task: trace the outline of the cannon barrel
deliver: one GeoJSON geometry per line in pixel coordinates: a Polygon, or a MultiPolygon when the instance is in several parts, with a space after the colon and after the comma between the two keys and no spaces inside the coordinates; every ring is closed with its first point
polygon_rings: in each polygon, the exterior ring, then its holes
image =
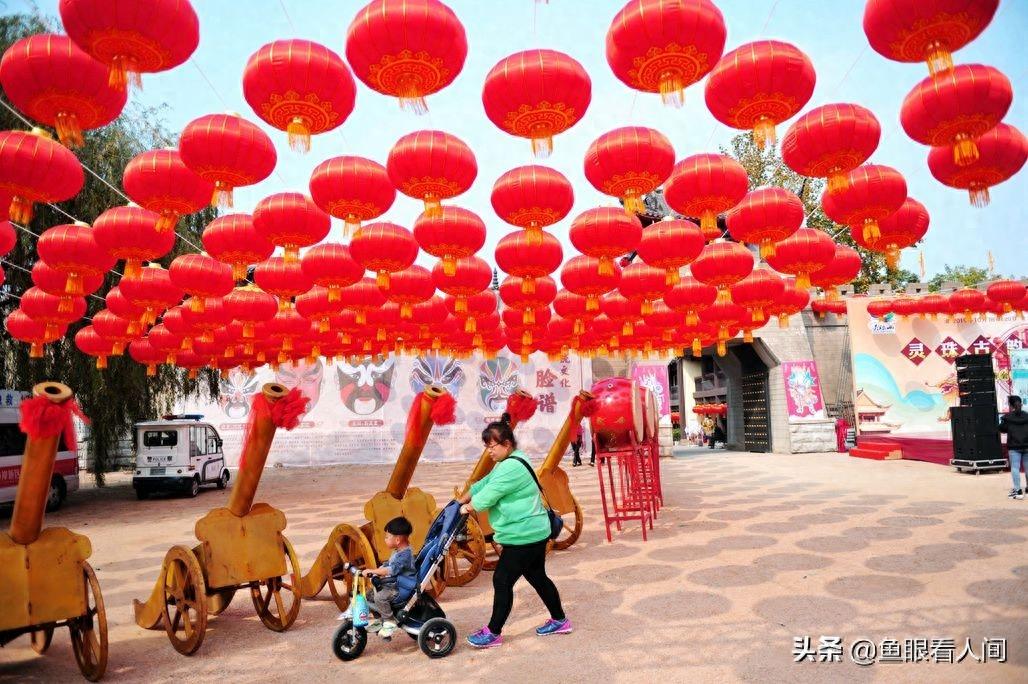
{"type": "MultiPolygon", "coordinates": [[[[461,496],[466,493],[475,482],[477,482],[489,474],[495,465],[495,463],[490,457],[488,451],[484,449],[471,474],[462,487],[457,491],[457,495],[461,496]]],[[[518,389],[514,393],[528,399],[532,399],[532,395],[522,389],[518,389]]],[[[512,415],[510,424],[512,431],[519,423],[519,419],[512,415]]]]}
{"type": "MultiPolygon", "coordinates": [[[[250,511],[276,431],[276,427],[270,415],[255,417],[251,429],[251,433],[247,437],[240,463],[240,468],[236,482],[232,489],[228,507],[235,516],[244,516],[250,511]]],[[[276,383],[265,383],[262,388],[263,396],[271,405],[287,394],[289,390],[283,385],[276,383]]]]}
{"type": "Polygon", "coordinates": [[[551,471],[558,466],[571,440],[574,430],[581,422],[584,416],[582,410],[583,405],[595,397],[589,392],[582,389],[573,400],[568,415],[549,450],[540,468],[539,473],[551,471]]]}
{"type": "Polygon", "coordinates": [[[408,421],[409,429],[385,490],[396,499],[402,499],[408,488],[419,460],[431,431],[432,424],[431,411],[436,400],[449,393],[443,387],[429,384],[417,398],[417,403],[411,407],[411,412],[417,412],[416,417],[408,421]]]}
{"type": "MultiPolygon", "coordinates": [[[[26,545],[36,541],[41,531],[45,509],[56,458],[57,448],[61,433],[47,437],[27,437],[22,464],[10,526],[10,536],[16,543],[26,545]]],[[[33,386],[33,395],[37,397],[45,397],[56,405],[71,399],[73,394],[68,386],[55,382],[44,382],[33,386]]]]}

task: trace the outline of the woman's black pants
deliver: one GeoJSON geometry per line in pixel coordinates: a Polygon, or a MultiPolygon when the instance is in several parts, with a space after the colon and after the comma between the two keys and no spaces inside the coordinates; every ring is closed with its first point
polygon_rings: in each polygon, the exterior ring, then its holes
{"type": "Polygon", "coordinates": [[[565,619],[558,590],[553,582],[547,575],[545,569],[546,546],[547,539],[536,543],[524,545],[503,545],[497,565],[493,575],[494,599],[492,614],[488,626],[492,634],[500,634],[513,606],[513,588],[517,581],[523,576],[535,590],[549,611],[552,619],[557,620],[565,619]]]}

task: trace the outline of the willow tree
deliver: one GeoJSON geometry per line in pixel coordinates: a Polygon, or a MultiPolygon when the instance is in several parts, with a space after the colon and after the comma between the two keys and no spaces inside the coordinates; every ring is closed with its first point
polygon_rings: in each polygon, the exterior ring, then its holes
{"type": "MultiPolygon", "coordinates": [[[[178,398],[217,393],[217,374],[205,370],[197,380],[189,380],[183,370],[162,366],[155,377],[146,377],[145,368],[125,356],[111,358],[107,370],[96,370],[94,360],[78,351],[73,342],[74,333],[89,323],[89,319],[105,306],[104,297],[121,277],[111,271],[96,294],[87,298],[87,317],[70,325],[64,338],[49,346],[42,359],[29,359],[28,346],[13,340],[5,331],[0,337],[0,387],[26,390],[39,381],[54,379],[70,385],[91,422],[86,447],[93,458],[91,469],[99,486],[104,484],[104,474],[111,469],[121,440],[129,437],[132,424],[167,412],[178,398]]],[[[29,271],[37,259],[35,245],[38,235],[52,225],[72,222],[70,216],[91,224],[103,210],[127,202],[119,191],[125,165],[139,152],[173,145],[174,139],[161,122],[161,111],[130,104],[118,119],[104,128],[85,133],[85,146],[75,152],[87,171],[84,188],[76,197],[55,207],[39,204],[31,224],[18,229],[18,243],[2,260],[7,282],[0,288],[0,318],[4,318],[19,305],[19,295],[32,285],[29,271]]],[[[0,53],[24,36],[58,30],[53,20],[36,15],[23,14],[0,17],[0,53]]],[[[172,252],[159,262],[166,267],[176,255],[197,250],[203,226],[215,216],[208,210],[181,220],[176,230],[180,236],[172,252]]],[[[6,107],[0,107],[0,130],[25,130],[29,126],[6,107]]]]}

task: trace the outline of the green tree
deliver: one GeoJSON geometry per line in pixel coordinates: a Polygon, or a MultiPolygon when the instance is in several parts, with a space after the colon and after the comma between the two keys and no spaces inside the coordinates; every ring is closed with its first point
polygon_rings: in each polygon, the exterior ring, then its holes
{"type": "MultiPolygon", "coordinates": [[[[128,437],[132,423],[167,412],[178,397],[217,394],[217,374],[206,370],[197,380],[189,380],[184,371],[162,365],[156,377],[147,378],[144,368],[126,356],[111,358],[107,371],[97,371],[93,359],[79,352],[72,341],[75,333],[106,305],[103,298],[120,277],[112,271],[94,296],[89,297],[86,318],[70,325],[64,338],[49,346],[43,359],[29,359],[28,346],[13,340],[6,334],[0,336],[0,386],[25,390],[42,380],[57,380],[70,385],[91,423],[87,445],[93,458],[92,471],[98,485],[104,484],[104,473],[110,470],[121,439],[128,437]]],[[[35,247],[36,237],[50,226],[71,222],[67,214],[90,224],[104,209],[126,203],[122,196],[87,171],[84,189],[73,199],[59,204],[59,210],[47,205],[38,205],[31,224],[18,232],[18,244],[3,258],[6,281],[0,289],[0,318],[4,318],[19,305],[19,295],[33,285],[28,271],[37,259],[35,247]]],[[[144,150],[172,145],[172,137],[160,122],[160,111],[130,105],[116,121],[102,129],[85,133],[85,147],[76,151],[81,163],[116,187],[120,187],[123,169],[130,159],[144,150]]],[[[55,22],[36,14],[20,14],[0,17],[0,53],[24,36],[59,30],[55,22]]],[[[160,262],[165,266],[180,253],[195,251],[204,225],[215,216],[210,209],[182,220],[177,229],[180,236],[173,251],[160,262]]],[[[25,130],[29,126],[3,106],[0,110],[0,130],[25,130]]]]}
{"type": "Polygon", "coordinates": [[[928,282],[929,290],[933,292],[940,291],[944,282],[949,281],[955,281],[966,287],[974,287],[993,278],[986,268],[973,266],[951,266],[946,264],[941,272],[935,274],[928,282]]]}
{"type": "Polygon", "coordinates": [[[730,149],[721,148],[721,153],[733,157],[746,169],[751,189],[763,186],[776,186],[783,187],[797,194],[803,203],[807,217],[807,226],[826,232],[839,242],[855,248],[860,255],[863,264],[860,273],[853,283],[858,292],[865,292],[871,283],[888,283],[895,289],[901,289],[904,285],[919,280],[915,274],[903,269],[887,269],[884,255],[861,248],[853,240],[848,227],[836,224],[823,213],[820,200],[826,183],[822,178],[807,178],[796,173],[783,162],[777,147],[769,146],[763,150],[754,143],[752,134],[747,132],[738,134],[732,139],[730,149]]]}

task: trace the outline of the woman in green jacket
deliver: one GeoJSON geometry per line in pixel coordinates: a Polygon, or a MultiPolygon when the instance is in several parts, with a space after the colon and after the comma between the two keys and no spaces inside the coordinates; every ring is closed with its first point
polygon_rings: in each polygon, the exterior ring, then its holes
{"type": "Polygon", "coordinates": [[[508,417],[505,413],[502,421],[490,423],[482,433],[482,438],[489,455],[496,463],[491,473],[472,486],[469,492],[461,498],[462,512],[488,511],[495,541],[502,547],[498,563],[493,575],[494,595],[492,614],[488,625],[468,637],[468,643],[477,648],[491,648],[502,644],[501,631],[512,609],[514,584],[523,576],[536,591],[550,612],[550,619],[536,630],[537,635],[566,634],[572,631],[571,621],[564,614],[557,588],[545,572],[546,549],[550,533],[549,518],[530,465],[517,445],[508,417]]]}

